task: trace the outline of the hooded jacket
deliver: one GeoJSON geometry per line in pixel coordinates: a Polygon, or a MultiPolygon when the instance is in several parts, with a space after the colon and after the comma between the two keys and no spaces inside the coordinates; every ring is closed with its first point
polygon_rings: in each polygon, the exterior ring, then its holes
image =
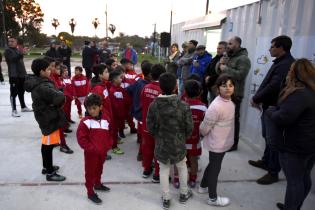
{"type": "Polygon", "coordinates": [[[234,96],[237,97],[241,97],[241,99],[244,95],[244,89],[246,78],[251,67],[251,63],[248,57],[248,53],[246,48],[239,48],[239,49],[235,51],[231,56],[230,54],[227,60],[226,67],[222,72],[219,68],[219,62],[218,62],[216,67],[216,71],[218,74],[225,73],[233,77],[235,82],[235,89],[234,96]]]}
{"type": "Polygon", "coordinates": [[[186,140],[191,136],[193,128],[193,123],[191,111],[189,106],[178,98],[177,95],[160,95],[153,101],[149,108],[147,119],[147,130],[151,133],[155,140],[155,156],[158,161],[164,164],[170,163],[171,164],[175,164],[181,161],[185,158],[186,154],[186,140]]]}
{"type": "Polygon", "coordinates": [[[212,59],[212,55],[205,51],[205,54],[201,56],[197,54],[193,57],[193,60],[197,61],[199,65],[200,66],[196,66],[192,65],[191,67],[190,74],[192,74],[194,73],[199,75],[202,80],[205,76],[206,69],[210,63],[212,59]]]}
{"type": "Polygon", "coordinates": [[[27,92],[31,92],[32,101],[33,101],[32,107],[34,111],[35,118],[38,123],[41,130],[42,134],[46,136],[50,134],[58,129],[63,127],[66,123],[66,119],[64,114],[61,108],[65,101],[64,94],[60,91],[56,89],[53,82],[47,78],[38,77],[38,76],[31,75],[26,77],[26,80],[24,84],[24,87],[27,92]]]}

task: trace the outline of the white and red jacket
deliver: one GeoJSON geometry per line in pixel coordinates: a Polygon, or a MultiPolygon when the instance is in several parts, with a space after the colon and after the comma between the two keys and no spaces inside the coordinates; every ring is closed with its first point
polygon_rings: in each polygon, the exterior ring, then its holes
{"type": "Polygon", "coordinates": [[[74,89],[70,78],[63,78],[63,85],[64,95],[68,97],[73,98],[74,94],[74,89]]]}
{"type": "Polygon", "coordinates": [[[150,105],[156,97],[162,93],[160,86],[158,81],[154,81],[144,86],[143,90],[142,90],[140,98],[141,102],[142,112],[142,116],[143,130],[146,131],[147,131],[146,119],[148,111],[150,105]]]}
{"type": "Polygon", "coordinates": [[[192,116],[194,125],[193,130],[191,137],[186,140],[186,149],[188,150],[188,154],[195,155],[201,155],[201,149],[200,134],[199,127],[204,118],[205,113],[207,109],[206,105],[203,103],[198,99],[191,99],[186,97],[184,100],[190,107],[191,113],[192,111],[192,116]]]}
{"type": "Polygon", "coordinates": [[[76,75],[72,77],[72,83],[74,88],[74,92],[76,97],[83,97],[87,96],[89,88],[89,84],[88,80],[85,75],[79,74],[81,75],[76,75]]]}
{"type": "Polygon", "coordinates": [[[112,109],[111,102],[109,96],[109,91],[108,87],[110,87],[110,83],[107,81],[103,81],[105,82],[102,82],[95,84],[91,88],[90,92],[93,93],[97,94],[97,95],[101,96],[103,103],[103,108],[102,112],[104,113],[106,112],[109,116],[111,120],[112,118],[112,109]]]}
{"type": "Polygon", "coordinates": [[[139,78],[138,74],[134,71],[136,70],[126,70],[125,76],[122,82],[121,87],[126,88],[131,85],[135,83],[139,78]]]}
{"type": "Polygon", "coordinates": [[[129,109],[131,100],[126,90],[123,88],[119,86],[112,85],[109,92],[110,99],[112,107],[112,110],[114,118],[115,119],[116,117],[120,119],[124,120],[128,117],[127,116],[129,109]]]}
{"type": "Polygon", "coordinates": [[[112,137],[110,132],[111,126],[111,122],[110,118],[106,114],[102,114],[100,118],[98,119],[88,116],[85,117],[81,120],[77,130],[77,140],[80,146],[85,152],[90,153],[96,154],[104,156],[106,155],[108,150],[111,149],[112,144],[113,142],[112,137]]]}

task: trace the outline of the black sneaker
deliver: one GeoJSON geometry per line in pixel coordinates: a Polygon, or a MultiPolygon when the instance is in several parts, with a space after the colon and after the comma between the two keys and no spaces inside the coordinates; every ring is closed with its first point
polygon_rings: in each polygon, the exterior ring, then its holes
{"type": "Polygon", "coordinates": [[[267,185],[272,184],[279,181],[278,175],[272,175],[269,173],[267,173],[267,174],[260,178],[256,181],[257,183],[263,185],[267,185]]]}
{"type": "MultiPolygon", "coordinates": [[[[55,172],[57,172],[58,171],[60,167],[58,166],[53,166],[54,173],[55,172]]],[[[47,169],[45,168],[42,169],[42,174],[47,174],[47,169]]]]}
{"type": "Polygon", "coordinates": [[[112,158],[112,156],[108,154],[106,157],[106,160],[111,160],[112,158]]]}
{"type": "Polygon", "coordinates": [[[143,171],[142,177],[144,178],[148,178],[152,173],[152,170],[148,171],[143,171]]]}
{"type": "Polygon", "coordinates": [[[193,194],[191,190],[189,189],[187,193],[185,194],[180,194],[179,201],[179,202],[183,204],[187,202],[187,200],[193,196],[193,194]]]}
{"type": "Polygon", "coordinates": [[[102,201],[98,196],[96,193],[90,196],[88,196],[88,199],[94,203],[98,205],[99,205],[103,202],[102,201]]]}
{"type": "Polygon", "coordinates": [[[249,160],[248,163],[252,166],[262,169],[268,171],[268,168],[265,162],[261,160],[253,161],[255,160],[249,160]]]}
{"type": "Polygon", "coordinates": [[[99,186],[95,186],[94,189],[98,191],[109,192],[110,190],[110,188],[106,187],[106,186],[102,184],[99,186]]]}
{"type": "Polygon", "coordinates": [[[276,207],[277,205],[278,209],[283,210],[284,208],[284,204],[282,203],[276,203],[276,207]]]}
{"type": "Polygon", "coordinates": [[[62,145],[64,146],[60,146],[60,151],[65,153],[68,154],[72,154],[73,152],[74,151],[70,149],[67,145],[62,145]]]}
{"type": "Polygon", "coordinates": [[[130,131],[131,134],[133,134],[137,133],[137,129],[135,128],[131,128],[130,131]]]}
{"type": "Polygon", "coordinates": [[[47,174],[46,176],[46,180],[49,181],[54,181],[59,182],[67,180],[65,179],[67,178],[63,176],[58,174],[55,172],[51,173],[53,174],[47,174]]]}
{"type": "Polygon", "coordinates": [[[76,122],[70,119],[68,122],[72,124],[74,124],[76,122]]]}
{"type": "Polygon", "coordinates": [[[152,182],[155,183],[160,183],[160,179],[159,175],[153,175],[152,182]]]}
{"type": "Polygon", "coordinates": [[[68,128],[62,131],[65,133],[71,133],[72,131],[72,130],[68,128]]]}
{"type": "Polygon", "coordinates": [[[170,200],[167,200],[162,198],[162,203],[163,209],[164,209],[168,210],[170,207],[170,200]]]}

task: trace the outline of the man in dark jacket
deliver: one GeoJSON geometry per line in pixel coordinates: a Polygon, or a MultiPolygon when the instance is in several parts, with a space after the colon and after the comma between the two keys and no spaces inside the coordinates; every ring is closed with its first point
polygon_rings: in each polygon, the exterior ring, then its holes
{"type": "Polygon", "coordinates": [[[92,48],[90,47],[90,43],[89,41],[85,41],[84,44],[85,44],[83,49],[82,52],[82,65],[85,70],[86,74],[86,77],[89,79],[93,78],[92,77],[93,58],[93,57],[96,52],[96,48],[92,48]]]}
{"type": "Polygon", "coordinates": [[[240,112],[241,104],[244,94],[245,81],[251,66],[251,63],[248,57],[248,53],[246,48],[242,48],[241,45],[242,41],[240,37],[235,36],[228,41],[227,56],[223,56],[220,60],[216,67],[216,72],[220,75],[221,73],[225,73],[233,77],[235,82],[235,88],[233,100],[235,104],[235,125],[234,144],[230,151],[237,150],[239,140],[240,122],[240,112]]]}
{"type": "Polygon", "coordinates": [[[57,48],[56,42],[54,41],[52,41],[50,45],[50,47],[45,54],[45,56],[47,56],[55,59],[59,59],[61,58],[59,52],[57,48]]]}
{"type": "Polygon", "coordinates": [[[72,54],[72,51],[70,47],[66,45],[66,41],[62,39],[60,47],[58,49],[59,56],[61,57],[63,64],[67,66],[68,70],[68,76],[71,77],[71,69],[70,58],[72,54]]]}
{"type": "Polygon", "coordinates": [[[277,104],[279,94],[284,83],[289,70],[291,65],[295,61],[290,52],[292,44],[290,37],[286,36],[279,36],[271,40],[271,46],[269,50],[271,57],[276,57],[272,65],[267,74],[256,93],[253,97],[251,103],[253,107],[261,107],[263,112],[261,117],[262,127],[262,134],[265,139],[266,143],[264,154],[261,160],[255,161],[250,160],[249,164],[255,167],[266,169],[268,173],[256,181],[259,184],[271,184],[278,181],[278,174],[281,169],[279,162],[279,156],[273,140],[271,139],[272,135],[272,131],[269,125],[266,121],[266,115],[265,111],[271,106],[276,106],[277,104]]]}
{"type": "Polygon", "coordinates": [[[25,64],[24,66],[23,56],[24,58],[23,52],[20,51],[17,46],[17,39],[15,38],[9,38],[8,43],[8,48],[6,48],[4,54],[8,69],[10,88],[10,98],[12,109],[12,116],[15,117],[19,117],[21,116],[17,113],[16,104],[16,96],[18,96],[20,103],[22,112],[28,112],[33,111],[26,107],[26,105],[24,99],[24,95],[25,91],[24,88],[24,84],[26,73],[25,64]]]}
{"type": "Polygon", "coordinates": [[[108,42],[106,41],[105,40],[102,44],[102,48],[100,48],[98,54],[99,52],[99,54],[100,63],[106,63],[106,62],[110,57],[111,59],[111,51],[112,50],[108,49],[108,42]]]}
{"type": "Polygon", "coordinates": [[[212,59],[210,63],[206,69],[205,76],[205,83],[207,87],[210,94],[210,98],[209,103],[211,103],[217,95],[216,90],[215,84],[217,77],[218,79],[218,75],[216,72],[215,68],[218,62],[219,62],[223,55],[226,51],[227,46],[227,42],[223,41],[220,41],[218,44],[217,48],[217,52],[216,56],[212,59]]]}

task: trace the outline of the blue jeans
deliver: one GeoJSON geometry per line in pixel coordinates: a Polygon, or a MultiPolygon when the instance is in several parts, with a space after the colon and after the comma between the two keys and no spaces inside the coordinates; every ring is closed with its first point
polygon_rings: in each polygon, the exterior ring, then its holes
{"type": "Polygon", "coordinates": [[[297,154],[285,152],[280,152],[279,157],[280,163],[285,175],[287,180],[287,184],[285,197],[284,210],[299,210],[302,206],[305,199],[309,193],[311,188],[312,183],[311,178],[311,172],[314,165],[315,159],[315,154],[307,155],[297,154]]]}
{"type": "Polygon", "coordinates": [[[280,135],[279,129],[275,125],[263,111],[261,118],[262,128],[262,134],[265,140],[266,144],[265,150],[262,159],[266,165],[270,174],[274,176],[277,176],[281,169],[281,167],[279,161],[279,154],[278,150],[276,146],[276,141],[280,139],[278,138],[283,138],[280,135]]]}

